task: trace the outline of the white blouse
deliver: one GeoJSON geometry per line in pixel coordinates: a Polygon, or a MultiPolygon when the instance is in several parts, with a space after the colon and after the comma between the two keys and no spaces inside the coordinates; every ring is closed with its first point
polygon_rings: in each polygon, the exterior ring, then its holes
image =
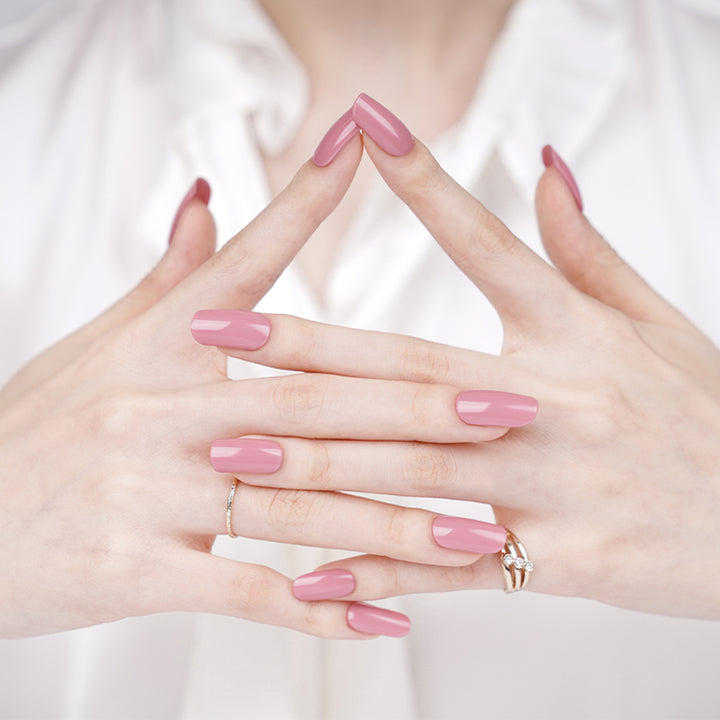
{"type": "MultiPolygon", "coordinates": [[[[0,378],[6,379],[29,358],[97,313],[138,281],[163,251],[171,218],[184,191],[198,174],[213,185],[211,205],[221,238],[229,238],[271,199],[259,150],[276,153],[292,137],[307,107],[308,87],[304,71],[252,0],[10,0],[0,10],[0,339],[0,378]]],[[[47,637],[0,642],[0,718],[246,718],[299,719],[708,717],[720,715],[717,669],[720,623],[647,616],[582,600],[518,593],[468,591],[408,597],[382,603],[410,614],[414,628],[406,640],[382,639],[366,643],[321,640],[232,618],[185,614],[140,618],[47,637]]],[[[552,142],[578,178],[589,218],[648,280],[720,343],[717,280],[720,264],[720,4],[711,0],[518,0],[464,120],[431,144],[442,165],[502,218],[516,234],[541,253],[532,203],[543,143],[552,142]]],[[[337,324],[401,332],[496,353],[501,345],[501,325],[489,304],[378,178],[344,239],[321,307],[297,267],[291,266],[257,309],[295,314],[337,324]]],[[[272,566],[292,577],[336,556],[329,551],[220,537],[215,552],[272,566]]],[[[418,500],[417,504],[457,514],[488,518],[489,508],[468,503],[418,500]]],[[[234,377],[267,371],[236,363],[230,368],[234,377]]],[[[349,103],[364,88],[348,88],[349,103]]]]}

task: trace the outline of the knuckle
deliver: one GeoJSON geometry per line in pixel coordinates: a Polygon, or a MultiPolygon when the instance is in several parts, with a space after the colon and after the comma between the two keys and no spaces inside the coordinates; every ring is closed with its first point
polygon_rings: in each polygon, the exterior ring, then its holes
{"type": "Polygon", "coordinates": [[[422,341],[418,340],[405,345],[400,349],[398,361],[400,378],[407,380],[421,383],[442,382],[448,377],[450,369],[448,357],[432,348],[422,341]]]}
{"type": "Polygon", "coordinates": [[[293,421],[301,421],[315,418],[319,415],[324,403],[324,399],[326,391],[326,382],[318,377],[311,374],[298,374],[285,378],[281,378],[272,393],[272,403],[275,410],[283,416],[293,421]]]}
{"type": "Polygon", "coordinates": [[[608,273],[624,267],[625,263],[615,249],[605,241],[602,241],[587,254],[563,270],[568,280],[579,289],[584,290],[596,287],[598,283],[606,280],[608,273]]]}
{"type": "Polygon", "coordinates": [[[298,367],[309,367],[317,354],[318,338],[317,327],[312,323],[294,319],[292,330],[283,334],[287,343],[287,355],[291,358],[298,367]]]}
{"type": "Polygon", "coordinates": [[[273,587],[270,574],[259,569],[251,573],[240,573],[229,580],[228,595],[229,606],[241,614],[269,606],[272,597],[273,587]]]}
{"type": "Polygon", "coordinates": [[[317,634],[319,628],[323,628],[325,617],[325,609],[322,604],[315,602],[308,602],[305,607],[304,624],[307,630],[313,634],[317,634]]]}
{"type": "Polygon", "coordinates": [[[318,510],[318,495],[309,491],[279,489],[273,491],[267,508],[268,522],[275,528],[302,527],[308,525],[318,510]]]}
{"type": "Polygon", "coordinates": [[[412,394],[411,405],[411,415],[413,419],[419,426],[424,427],[430,424],[433,418],[437,416],[437,409],[435,401],[436,397],[432,386],[419,384],[414,390],[412,394]]]}
{"type": "Polygon", "coordinates": [[[482,206],[478,204],[471,221],[471,249],[489,257],[502,256],[513,253],[518,245],[518,239],[498,218],[482,206]]]}
{"type": "Polygon", "coordinates": [[[389,559],[382,564],[379,575],[379,579],[381,584],[379,594],[383,596],[394,596],[402,594],[403,589],[398,568],[398,562],[389,559]]]}
{"type": "Polygon", "coordinates": [[[315,487],[324,488],[330,486],[331,472],[331,464],[329,451],[327,443],[322,441],[313,441],[311,448],[312,455],[308,478],[309,484],[315,487]]]}
{"type": "Polygon", "coordinates": [[[596,245],[591,257],[592,262],[606,269],[610,268],[623,267],[625,263],[612,245],[604,240],[596,245]]]}
{"type": "Polygon", "coordinates": [[[411,445],[404,459],[402,472],[407,484],[413,491],[418,492],[422,495],[429,494],[445,489],[452,484],[458,470],[455,458],[451,451],[432,445],[411,445]]]}
{"type": "Polygon", "coordinates": [[[141,412],[142,400],[139,396],[126,391],[110,390],[89,409],[89,423],[100,429],[104,435],[116,438],[123,438],[137,434],[139,416],[141,412]]]}
{"type": "Polygon", "coordinates": [[[407,536],[408,528],[409,512],[408,508],[395,506],[390,509],[390,514],[387,521],[387,528],[386,535],[388,542],[392,547],[389,549],[396,551],[398,546],[402,546],[407,536]]]}
{"type": "Polygon", "coordinates": [[[429,152],[425,151],[420,154],[415,168],[413,168],[413,181],[410,192],[415,196],[424,197],[433,195],[441,191],[445,184],[446,180],[446,176],[444,172],[429,152]]]}
{"type": "Polygon", "coordinates": [[[268,266],[263,258],[248,251],[243,237],[246,229],[220,249],[209,261],[213,281],[222,287],[237,288],[239,284],[245,292],[251,295],[265,294],[269,288],[273,285],[279,276],[281,269],[268,266]]]}

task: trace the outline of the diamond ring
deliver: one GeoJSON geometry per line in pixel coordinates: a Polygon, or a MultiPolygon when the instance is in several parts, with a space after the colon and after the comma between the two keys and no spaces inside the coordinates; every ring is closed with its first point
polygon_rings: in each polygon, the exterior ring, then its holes
{"type": "Polygon", "coordinates": [[[507,534],[507,540],[500,554],[501,565],[505,581],[505,592],[510,593],[525,588],[529,580],[529,575],[534,569],[534,563],[529,559],[526,551],[523,545],[510,530],[506,530],[507,534]]]}

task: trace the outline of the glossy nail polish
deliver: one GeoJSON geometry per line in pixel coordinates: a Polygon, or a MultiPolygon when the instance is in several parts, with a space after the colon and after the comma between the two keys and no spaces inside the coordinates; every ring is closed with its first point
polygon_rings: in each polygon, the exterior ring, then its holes
{"type": "Polygon", "coordinates": [[[538,404],[535,399],[527,396],[498,391],[481,391],[477,390],[461,392],[456,399],[456,410],[459,417],[463,422],[472,425],[507,427],[521,427],[533,422],[538,410],[538,404]]]}
{"type": "Polygon", "coordinates": [[[542,159],[546,168],[553,167],[559,172],[572,194],[579,210],[583,211],[583,203],[578,186],[571,172],[566,164],[556,151],[550,145],[546,145],[542,150],[542,159]]]}
{"type": "Polygon", "coordinates": [[[194,199],[198,199],[207,206],[211,195],[211,188],[207,181],[202,178],[197,178],[181,202],[172,223],[169,237],[168,244],[172,243],[174,235],[180,220],[186,208],[194,199]]]}
{"type": "Polygon", "coordinates": [[[361,93],[354,102],[352,109],[352,116],[356,124],[376,142],[387,154],[394,156],[403,156],[410,152],[414,146],[414,139],[405,125],[392,113],[385,107],[365,93],[361,93]]]}
{"type": "Polygon", "coordinates": [[[270,334],[270,320],[263,315],[249,311],[235,310],[203,310],[195,313],[191,322],[191,332],[195,340],[201,344],[244,350],[257,350],[266,344],[270,334]]]}
{"type": "Polygon", "coordinates": [[[360,129],[353,119],[351,108],[339,118],[331,127],[322,139],[317,148],[313,156],[313,161],[317,166],[322,167],[329,165],[342,149],[360,129]]]}
{"type": "Polygon", "coordinates": [[[322,570],[300,576],[293,582],[293,593],[297,599],[308,601],[339,598],[347,596],[355,590],[355,578],[350,572],[341,568],[332,568],[330,569],[322,570]]]}
{"type": "Polygon", "coordinates": [[[283,458],[282,448],[277,442],[260,438],[242,438],[238,439],[220,439],[212,443],[210,454],[212,468],[218,472],[240,474],[269,474],[278,470],[282,464],[283,458]]]}
{"type": "Polygon", "coordinates": [[[503,547],[507,538],[506,531],[502,526],[473,519],[443,516],[438,516],[432,523],[432,533],[436,543],[444,548],[480,554],[487,554],[499,552],[503,547]]]}
{"type": "Polygon", "coordinates": [[[410,619],[403,614],[357,602],[349,606],[347,613],[347,621],[349,626],[358,632],[395,637],[404,637],[410,632],[410,619]]]}

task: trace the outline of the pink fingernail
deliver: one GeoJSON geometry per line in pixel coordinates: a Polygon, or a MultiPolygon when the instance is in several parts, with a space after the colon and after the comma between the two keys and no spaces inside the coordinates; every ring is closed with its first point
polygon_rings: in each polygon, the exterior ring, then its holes
{"type": "Polygon", "coordinates": [[[217,440],[211,445],[210,459],[214,471],[226,473],[267,474],[276,472],[281,466],[283,459],[282,447],[274,441],[258,438],[241,438],[239,439],[225,439],[217,440]]]}
{"type": "Polygon", "coordinates": [[[297,599],[309,601],[316,600],[341,598],[347,596],[355,590],[355,578],[349,571],[339,568],[322,570],[300,576],[293,582],[293,593],[297,599]]]}
{"type": "Polygon", "coordinates": [[[360,131],[360,129],[353,119],[352,108],[345,113],[332,125],[320,142],[312,158],[314,163],[320,167],[324,167],[330,164],[352,137],[360,131]]]}
{"type": "Polygon", "coordinates": [[[533,397],[498,391],[480,391],[476,390],[461,392],[456,399],[456,410],[459,417],[463,422],[472,425],[507,427],[522,427],[532,422],[537,415],[538,403],[533,397]]]}
{"type": "Polygon", "coordinates": [[[557,152],[553,149],[551,145],[546,145],[542,150],[542,159],[546,168],[553,167],[560,173],[571,192],[580,211],[583,211],[583,203],[578,186],[571,172],[566,164],[557,152]]]}
{"type": "Polygon", "coordinates": [[[238,310],[203,310],[195,313],[191,322],[191,332],[195,340],[201,344],[245,350],[257,350],[266,344],[270,334],[270,322],[268,318],[260,314],[248,311],[238,310]]]}
{"type": "Polygon", "coordinates": [[[197,178],[181,202],[172,223],[168,242],[169,246],[172,243],[174,235],[180,220],[186,208],[194,199],[198,199],[207,206],[211,195],[211,189],[209,183],[202,178],[197,178]]]}
{"type": "Polygon", "coordinates": [[[347,621],[350,627],[359,632],[364,633],[394,637],[404,637],[410,632],[410,619],[403,614],[357,602],[349,606],[347,613],[347,621]]]}
{"type": "Polygon", "coordinates": [[[354,102],[352,109],[352,116],[356,124],[365,132],[387,153],[393,156],[403,156],[410,152],[414,146],[414,140],[408,129],[397,117],[381,104],[366,94],[362,92],[354,102]]]}
{"type": "Polygon", "coordinates": [[[480,554],[487,554],[500,552],[507,540],[506,530],[502,526],[473,519],[443,516],[438,516],[432,523],[432,534],[437,544],[445,548],[480,554]]]}

